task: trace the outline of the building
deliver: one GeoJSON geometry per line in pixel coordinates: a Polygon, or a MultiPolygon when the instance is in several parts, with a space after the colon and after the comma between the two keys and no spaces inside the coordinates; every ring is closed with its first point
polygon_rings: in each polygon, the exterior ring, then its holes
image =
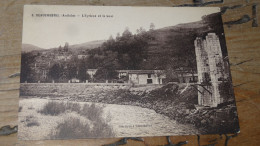
{"type": "Polygon", "coordinates": [[[180,84],[181,83],[194,83],[198,81],[198,74],[184,73],[181,73],[177,74],[177,76],[180,84]]]}
{"type": "Polygon", "coordinates": [[[223,58],[220,43],[218,36],[214,33],[208,33],[204,40],[202,37],[197,37],[194,42],[195,48],[196,57],[198,74],[198,104],[204,106],[216,107],[218,104],[223,103],[223,99],[220,95],[220,92],[219,87],[220,83],[224,81],[227,75],[225,75],[223,58]]]}
{"type": "MultiPolygon", "coordinates": [[[[116,70],[118,73],[118,77],[117,82],[124,83],[145,84],[163,84],[166,77],[166,76],[163,70],[116,70]]],[[[93,78],[97,71],[97,69],[88,69],[87,72],[90,76],[91,80],[93,78]]],[[[111,82],[115,82],[117,81],[113,81],[111,82]]]]}
{"type": "Polygon", "coordinates": [[[65,60],[63,61],[70,60],[72,57],[72,55],[58,55],[57,57],[56,55],[56,60],[60,61],[58,60],[65,60]]]}
{"type": "Polygon", "coordinates": [[[119,78],[127,77],[128,73],[130,70],[117,70],[118,74],[118,78],[121,79],[119,78]]]}
{"type": "Polygon", "coordinates": [[[78,57],[77,55],[78,59],[84,59],[88,57],[88,55],[78,55],[78,57]]]}
{"type": "Polygon", "coordinates": [[[163,84],[164,81],[163,81],[166,77],[165,73],[161,70],[129,70],[128,74],[129,78],[129,82],[131,83],[138,84],[163,84]]]}

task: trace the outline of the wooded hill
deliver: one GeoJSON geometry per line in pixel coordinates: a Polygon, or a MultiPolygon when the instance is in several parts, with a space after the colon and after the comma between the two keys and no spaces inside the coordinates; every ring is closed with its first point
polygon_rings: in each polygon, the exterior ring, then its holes
{"type": "Polygon", "coordinates": [[[77,78],[76,72],[83,74],[82,80],[87,79],[85,75],[87,69],[98,69],[95,78],[99,80],[109,79],[113,79],[117,77],[116,70],[124,69],[125,70],[153,70],[157,69],[164,70],[171,72],[175,70],[181,70],[184,72],[195,73],[197,72],[194,42],[197,36],[204,37],[210,32],[214,32],[219,36],[222,48],[223,56],[227,55],[223,30],[221,16],[220,12],[206,16],[204,16],[201,21],[176,25],[159,29],[155,29],[154,25],[147,31],[142,28],[138,29],[136,34],[134,34],[127,29],[120,35],[119,34],[114,38],[110,37],[107,41],[96,41],[76,45],[68,46],[68,44],[63,47],[48,49],[35,50],[30,54],[22,53],[22,67],[21,76],[28,74],[28,70],[23,74],[23,68],[27,70],[36,63],[38,64],[51,64],[50,68],[45,65],[47,68],[43,70],[48,70],[49,79],[53,78],[59,81],[61,74],[63,79],[67,80],[75,77],[77,78]],[[53,59],[58,55],[65,56],[71,55],[72,59],[62,60],[53,59]],[[87,56],[84,59],[80,59],[76,56],[80,54],[87,56]],[[51,72],[53,72],[52,68],[55,68],[56,75],[52,77],[51,72]],[[58,67],[60,71],[56,71],[58,67]],[[66,47],[66,51],[64,52],[65,47],[66,47]]]}
{"type": "MultiPolygon", "coordinates": [[[[160,29],[150,29],[148,32],[141,28],[137,31],[138,33],[133,35],[127,28],[120,37],[119,35],[115,38],[110,37],[107,41],[102,44],[102,46],[91,50],[88,53],[90,56],[87,61],[87,68],[98,68],[107,66],[112,67],[115,69],[161,69],[165,70],[171,68],[176,69],[181,68],[185,68],[189,70],[196,70],[196,58],[195,54],[194,41],[198,35],[199,36],[204,37],[207,33],[211,32],[215,32],[220,38],[222,49],[226,48],[225,47],[225,43],[222,24],[221,17],[220,13],[204,16],[201,21],[189,23],[181,24],[160,29]]],[[[226,52],[223,52],[223,56],[226,56],[226,52]]]]}

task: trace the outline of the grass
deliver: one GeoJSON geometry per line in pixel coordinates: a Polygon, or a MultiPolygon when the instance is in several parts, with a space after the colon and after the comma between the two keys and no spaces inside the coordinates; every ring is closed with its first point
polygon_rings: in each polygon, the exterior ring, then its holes
{"type": "Polygon", "coordinates": [[[49,115],[56,116],[61,114],[64,113],[69,110],[70,111],[74,111],[78,113],[82,112],[81,111],[81,107],[78,103],[66,102],[68,103],[53,101],[48,101],[50,102],[46,103],[42,109],[38,111],[40,113],[45,115],[49,115]]]}

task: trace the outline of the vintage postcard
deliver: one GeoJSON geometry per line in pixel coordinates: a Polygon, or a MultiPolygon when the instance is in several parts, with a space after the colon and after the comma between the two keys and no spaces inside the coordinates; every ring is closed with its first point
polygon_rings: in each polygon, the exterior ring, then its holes
{"type": "Polygon", "coordinates": [[[19,109],[19,126],[18,137],[22,140],[98,138],[161,136],[207,134],[222,134],[239,132],[238,118],[230,71],[227,51],[221,16],[220,9],[212,7],[194,8],[150,7],[123,7],[101,6],[64,6],[42,5],[24,5],[22,49],[19,109]]]}

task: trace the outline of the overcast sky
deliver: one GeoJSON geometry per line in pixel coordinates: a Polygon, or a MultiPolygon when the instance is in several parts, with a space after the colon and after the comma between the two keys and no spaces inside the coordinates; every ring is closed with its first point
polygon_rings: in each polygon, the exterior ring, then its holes
{"type": "Polygon", "coordinates": [[[26,5],[24,8],[23,33],[23,43],[35,45],[46,49],[56,47],[63,45],[67,42],[71,45],[83,43],[96,40],[103,40],[108,39],[111,34],[114,38],[119,31],[121,35],[127,26],[131,32],[136,33],[136,29],[142,27],[149,31],[150,24],[154,23],[156,29],[183,23],[192,22],[201,20],[201,17],[209,14],[219,12],[219,8],[206,7],[194,8],[189,8],[157,7],[117,7],[95,6],[52,6],[26,5]],[[35,14],[59,14],[60,17],[36,17],[35,14]],[[62,17],[63,14],[73,14],[78,17],[62,17]],[[98,17],[98,15],[113,15],[113,17],[98,17]],[[82,15],[90,15],[96,15],[96,17],[82,17],[82,15]]]}

